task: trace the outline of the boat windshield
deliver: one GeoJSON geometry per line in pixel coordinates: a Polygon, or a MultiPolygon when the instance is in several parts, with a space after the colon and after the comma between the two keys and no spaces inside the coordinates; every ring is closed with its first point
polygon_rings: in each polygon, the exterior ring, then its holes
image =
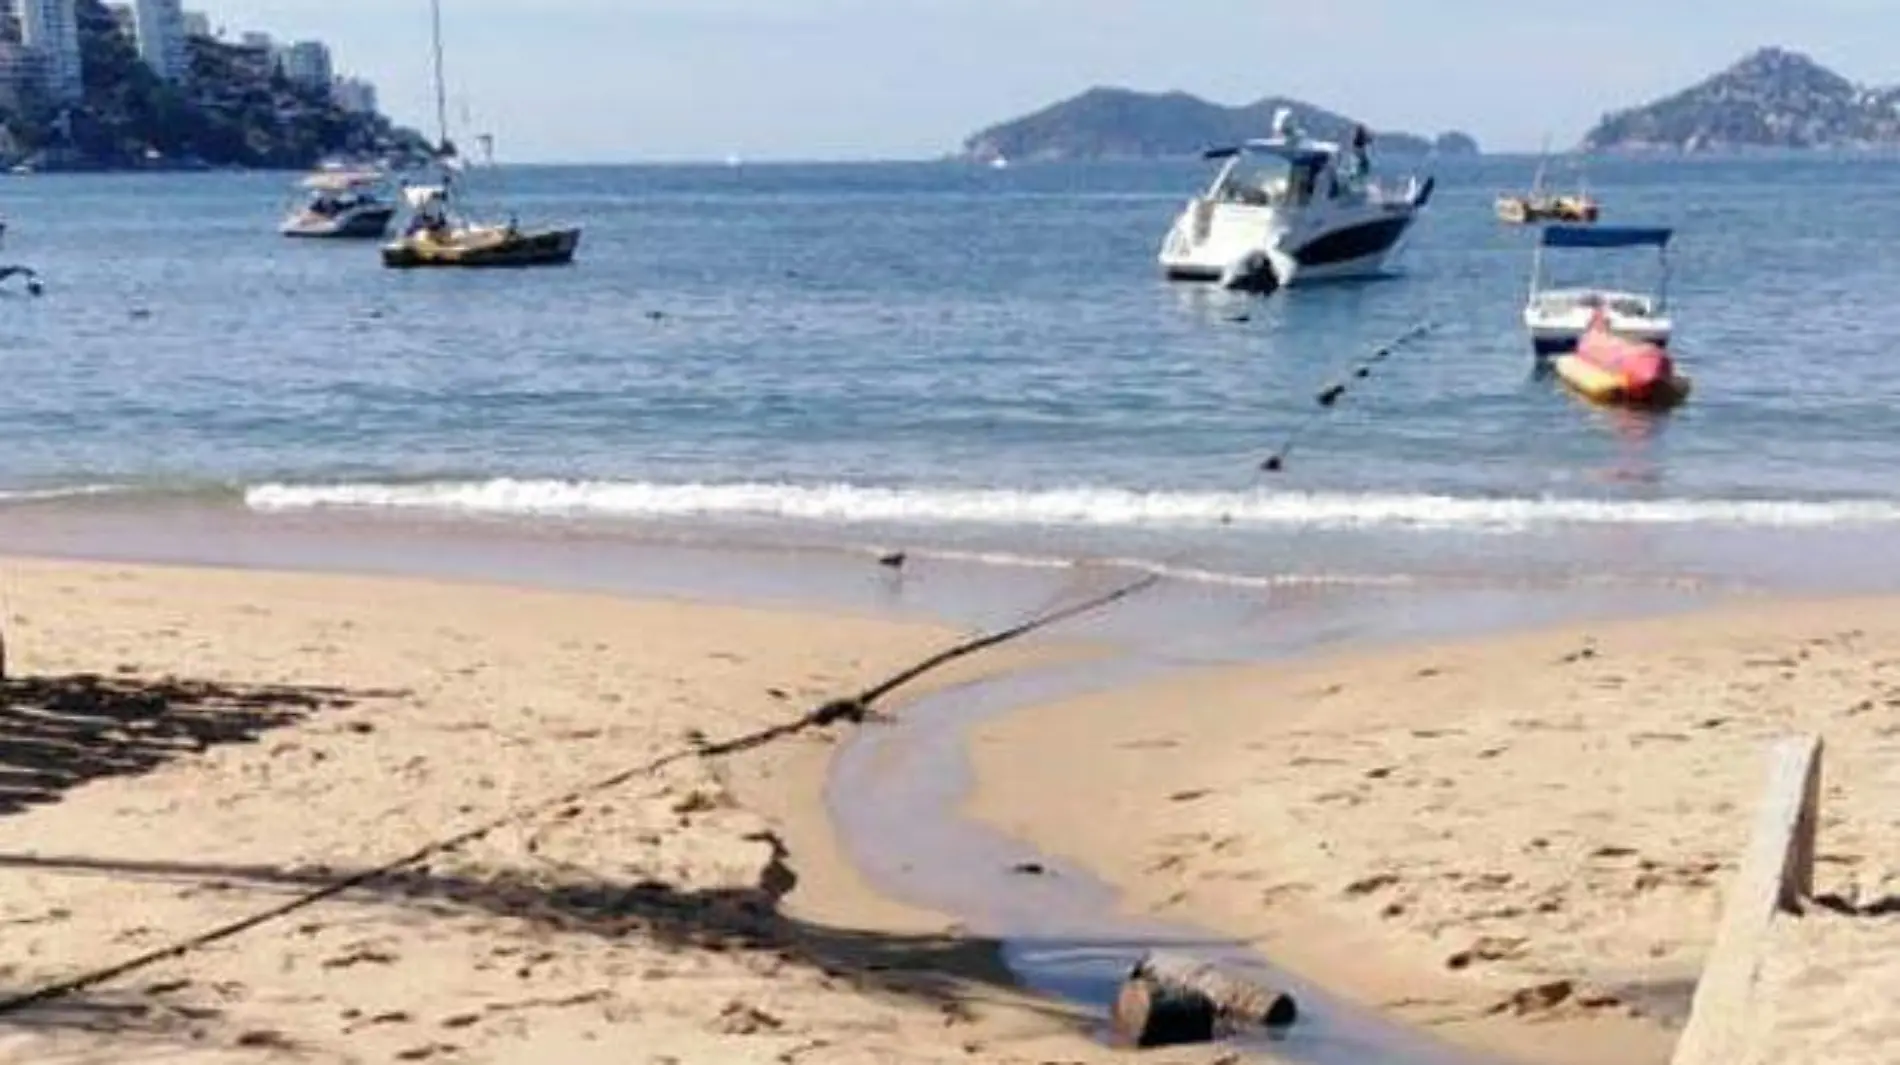
{"type": "Polygon", "coordinates": [[[1658,316],[1658,307],[1655,299],[1637,293],[1591,289],[1570,289],[1540,293],[1536,304],[1542,313],[1560,313],[1574,309],[1593,310],[1600,307],[1620,317],[1647,318],[1658,316]]]}
{"type": "Polygon", "coordinates": [[[1225,167],[1210,189],[1209,198],[1214,201],[1264,207],[1303,206],[1317,199],[1341,199],[1364,194],[1362,179],[1345,177],[1323,157],[1293,160],[1267,154],[1236,157],[1225,167]]]}

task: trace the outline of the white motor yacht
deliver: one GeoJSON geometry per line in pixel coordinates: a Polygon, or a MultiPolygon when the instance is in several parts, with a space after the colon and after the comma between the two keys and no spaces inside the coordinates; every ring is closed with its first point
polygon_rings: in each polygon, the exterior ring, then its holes
{"type": "Polygon", "coordinates": [[[1402,189],[1385,188],[1371,177],[1368,150],[1372,136],[1362,127],[1356,129],[1351,147],[1308,138],[1294,125],[1290,109],[1276,112],[1273,137],[1209,150],[1204,157],[1226,161],[1207,191],[1189,202],[1165,239],[1158,259],[1170,279],[1217,282],[1232,288],[1263,292],[1302,282],[1378,276],[1434,190],[1433,179],[1413,177],[1402,189]]]}
{"type": "Polygon", "coordinates": [[[1605,327],[1619,336],[1667,347],[1673,327],[1667,312],[1668,264],[1667,248],[1673,232],[1669,228],[1569,224],[1545,226],[1540,232],[1523,318],[1537,356],[1555,356],[1576,350],[1579,338],[1590,328],[1599,308],[1603,313],[1605,327]],[[1618,249],[1649,246],[1658,249],[1659,279],[1654,293],[1599,286],[1546,287],[1546,249],[1618,249]]]}
{"type": "Polygon", "coordinates": [[[381,194],[386,181],[383,175],[377,172],[336,170],[312,174],[301,183],[305,194],[303,202],[292,210],[279,228],[284,236],[308,238],[376,239],[385,236],[398,208],[381,194]]]}

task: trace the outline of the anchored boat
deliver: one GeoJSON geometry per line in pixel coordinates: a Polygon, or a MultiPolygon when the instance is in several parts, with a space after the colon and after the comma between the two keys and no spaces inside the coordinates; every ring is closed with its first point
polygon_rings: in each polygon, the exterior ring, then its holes
{"type": "Polygon", "coordinates": [[[1549,193],[1545,191],[1545,176],[1549,158],[1547,146],[1541,158],[1528,194],[1507,193],[1498,197],[1495,207],[1498,218],[1505,223],[1523,225],[1550,222],[1579,223],[1596,223],[1600,216],[1600,204],[1589,193],[1581,179],[1576,193],[1549,193]]]}
{"type": "Polygon", "coordinates": [[[397,212],[397,206],[382,196],[387,180],[383,174],[371,171],[339,171],[314,172],[300,184],[306,195],[304,201],[290,212],[278,228],[287,237],[345,239],[381,239],[397,212]]]}
{"type": "Polygon", "coordinates": [[[436,153],[442,167],[438,184],[406,187],[403,195],[413,213],[402,234],[382,248],[383,264],[392,268],[451,267],[522,267],[566,264],[572,262],[582,234],[578,227],[523,229],[512,216],[506,223],[478,222],[463,215],[456,207],[455,174],[462,169],[454,144],[448,137],[442,54],[440,0],[431,0],[437,116],[440,142],[436,153]]]}
{"type": "Polygon", "coordinates": [[[1205,159],[1226,161],[1207,190],[1189,202],[1163,241],[1159,259],[1167,278],[1218,283],[1230,288],[1263,292],[1302,282],[1375,276],[1383,272],[1392,253],[1430,198],[1435,182],[1414,176],[1404,189],[1387,189],[1370,176],[1370,133],[1359,126],[1349,147],[1306,137],[1294,124],[1290,109],[1282,108],[1275,115],[1273,137],[1207,150],[1205,159]]]}
{"type": "Polygon", "coordinates": [[[1668,247],[1673,231],[1664,227],[1619,227],[1558,224],[1542,228],[1535,253],[1523,319],[1537,356],[1551,356],[1573,350],[1601,310],[1607,327],[1617,334],[1667,347],[1673,325],[1667,313],[1667,291],[1669,275],[1668,247]],[[1623,249],[1656,248],[1658,259],[1658,277],[1653,293],[1592,285],[1547,287],[1547,251],[1575,249],[1623,249]]]}
{"type": "Polygon", "coordinates": [[[1673,231],[1663,227],[1610,227],[1551,225],[1542,230],[1533,265],[1524,319],[1537,356],[1551,358],[1551,368],[1566,385],[1595,402],[1655,408],[1673,407],[1688,398],[1690,380],[1678,373],[1668,349],[1673,325],[1667,314],[1668,247],[1673,231]],[[1546,251],[1552,249],[1619,249],[1647,247],[1657,249],[1659,275],[1654,292],[1639,292],[1600,286],[1545,288],[1546,251]]]}

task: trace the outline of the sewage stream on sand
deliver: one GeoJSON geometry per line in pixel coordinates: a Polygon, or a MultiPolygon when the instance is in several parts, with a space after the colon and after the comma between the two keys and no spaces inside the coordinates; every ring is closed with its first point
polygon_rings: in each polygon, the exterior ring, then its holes
{"type": "Polygon", "coordinates": [[[1004,961],[1027,989],[1081,1005],[1104,1019],[1124,973],[1146,950],[1162,948],[1213,960],[1296,996],[1302,1018],[1286,1036],[1259,1045],[1281,1059],[1318,1065],[1496,1065],[1500,1061],[1453,1047],[1352,1004],[1276,967],[1245,945],[1193,927],[1132,917],[1118,912],[1116,891],[1087,872],[1067,865],[956,813],[972,782],[963,747],[970,726],[1004,711],[1150,678],[1166,668],[1150,661],[1125,659],[1029,670],[937,693],[905,708],[902,727],[866,730],[839,754],[828,789],[829,807],[853,858],[874,883],[898,896],[959,917],[976,933],[1002,941],[1004,961]],[[1018,873],[1033,862],[1043,875],[1018,873]]]}
{"type": "MultiPolygon", "coordinates": [[[[1104,1022],[1123,974],[1146,950],[1161,948],[1211,960],[1296,996],[1302,1017],[1287,1035],[1235,1047],[1306,1065],[1500,1065],[1505,1060],[1458,1046],[1333,994],[1276,966],[1249,945],[1193,927],[1125,914],[1111,885],[960,813],[973,782],[966,750],[973,726],[1014,710],[1135,684],[1199,663],[1274,658],[1340,643],[1358,644],[1421,634],[1416,615],[1397,623],[1353,621],[1342,626],[1338,610],[1268,620],[1275,637],[1263,642],[1259,628],[1249,632],[1174,629],[1160,638],[1137,617],[1143,605],[1080,626],[1085,637],[1107,637],[1127,650],[1113,658],[1026,669],[934,693],[906,706],[896,726],[860,730],[835,759],[827,789],[827,805],[847,852],[872,883],[897,898],[952,915],[975,933],[1001,941],[1004,959],[1025,988],[1082,1006],[1104,1022]],[[1145,629],[1150,638],[1127,638],[1145,629]]],[[[1437,623],[1422,627],[1441,637],[1605,613],[1603,602],[1524,603],[1512,611],[1470,613],[1471,604],[1451,605],[1437,623]]],[[[1626,600],[1607,612],[1623,615],[1690,605],[1690,596],[1640,602],[1626,600]]]]}

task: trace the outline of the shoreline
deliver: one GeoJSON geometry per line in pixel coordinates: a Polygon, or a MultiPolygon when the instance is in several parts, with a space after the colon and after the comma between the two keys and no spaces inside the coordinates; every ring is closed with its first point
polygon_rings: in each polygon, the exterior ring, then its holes
{"type": "Polygon", "coordinates": [[[1496,636],[1200,670],[1102,694],[1052,702],[981,724],[970,741],[979,784],[965,814],[1118,885],[1131,918],[1191,921],[1248,942],[1295,973],[1472,1048],[1550,1063],[1665,1062],[1719,914],[1720,895],[1741,856],[1768,742],[1788,729],[1822,731],[1843,764],[1830,763],[1823,868],[1848,877],[1848,896],[1900,887],[1900,865],[1880,858],[1878,811],[1898,797],[1879,767],[1900,745],[1871,709],[1900,704],[1900,661],[1878,651],[1900,637],[1900,599],[1868,598],[1738,603],[1672,617],[1562,624],[1496,636]],[[1032,767],[1050,749],[1092,769],[1088,794],[1039,782],[1032,767]]]}

